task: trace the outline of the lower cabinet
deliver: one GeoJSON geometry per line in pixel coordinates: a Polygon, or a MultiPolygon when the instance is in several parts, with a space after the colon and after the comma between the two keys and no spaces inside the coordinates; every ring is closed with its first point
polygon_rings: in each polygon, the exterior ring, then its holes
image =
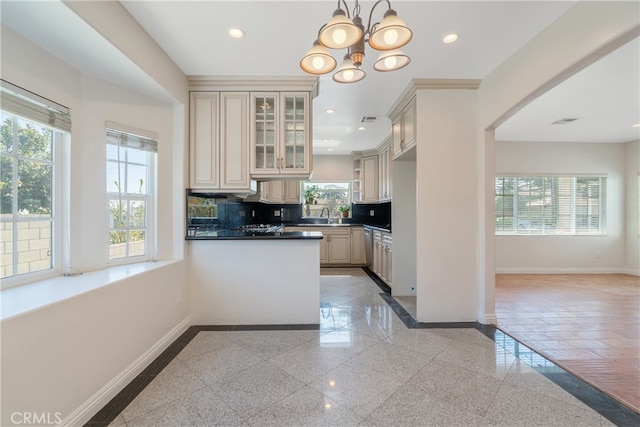
{"type": "Polygon", "coordinates": [[[392,282],[392,237],[391,233],[375,230],[373,232],[373,248],[372,271],[381,279],[390,286],[392,282]]]}
{"type": "Polygon", "coordinates": [[[320,226],[320,230],[323,234],[324,238],[320,244],[320,263],[333,265],[338,264],[351,264],[351,236],[349,227],[333,228],[329,227],[325,228],[320,226]]]}
{"type": "Polygon", "coordinates": [[[351,228],[351,265],[366,265],[366,255],[364,233],[364,227],[355,226],[351,228]]]}
{"type": "Polygon", "coordinates": [[[350,227],[346,226],[338,227],[332,227],[312,226],[308,227],[300,226],[286,226],[284,231],[314,231],[321,232],[324,237],[320,242],[320,265],[365,265],[366,259],[364,245],[364,231],[363,227],[350,227]]]}

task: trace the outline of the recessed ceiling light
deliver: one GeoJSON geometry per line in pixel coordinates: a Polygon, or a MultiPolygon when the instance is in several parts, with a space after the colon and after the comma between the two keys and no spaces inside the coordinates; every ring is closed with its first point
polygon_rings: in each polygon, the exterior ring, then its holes
{"type": "Polygon", "coordinates": [[[231,37],[236,38],[242,38],[245,34],[246,33],[242,30],[238,28],[231,28],[228,33],[231,37]]]}
{"type": "Polygon", "coordinates": [[[365,130],[365,127],[364,126],[360,126],[358,129],[358,130],[362,130],[360,131],[365,130]]]}
{"type": "Polygon", "coordinates": [[[330,114],[331,114],[335,112],[335,110],[331,108],[327,108],[325,111],[325,113],[330,114]]]}
{"type": "Polygon", "coordinates": [[[459,36],[457,34],[453,33],[447,35],[443,38],[443,42],[447,44],[452,43],[458,40],[459,36]]]}
{"type": "Polygon", "coordinates": [[[327,148],[327,151],[331,152],[332,150],[333,152],[333,148],[327,148]]]}
{"type": "Polygon", "coordinates": [[[640,127],[640,123],[632,125],[632,127],[640,127]]]}

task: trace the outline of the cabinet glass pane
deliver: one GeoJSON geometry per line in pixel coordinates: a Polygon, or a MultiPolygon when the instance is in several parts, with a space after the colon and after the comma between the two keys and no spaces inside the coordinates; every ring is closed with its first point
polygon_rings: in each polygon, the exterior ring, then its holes
{"type": "Polygon", "coordinates": [[[301,168],[302,170],[305,166],[304,161],[304,148],[303,146],[300,146],[296,147],[296,153],[295,157],[296,161],[296,168],[301,168]]]}
{"type": "MultiPolygon", "coordinates": [[[[304,146],[304,131],[296,131],[295,134],[295,144],[299,146],[304,146]]],[[[301,147],[298,149],[302,149],[301,147]]]]}
{"type": "Polygon", "coordinates": [[[294,118],[294,111],[295,107],[294,103],[295,99],[293,98],[286,98],[285,103],[285,120],[293,120],[294,118]]]}
{"type": "Polygon", "coordinates": [[[258,168],[264,168],[265,159],[264,152],[264,148],[262,147],[256,147],[256,163],[255,167],[258,168]]]}
{"type": "Polygon", "coordinates": [[[294,148],[293,146],[287,146],[286,148],[285,163],[285,167],[289,169],[294,168],[294,157],[295,153],[294,148]]]}
{"type": "Polygon", "coordinates": [[[265,147],[265,167],[271,169],[275,167],[275,160],[274,147],[272,146],[269,146],[265,147]]]}
{"type": "Polygon", "coordinates": [[[264,142],[264,143],[268,145],[274,145],[275,143],[275,123],[271,122],[266,123],[265,137],[264,142]]]}
{"type": "Polygon", "coordinates": [[[302,97],[299,97],[295,98],[295,116],[296,120],[303,121],[304,119],[304,98],[302,97]]]}

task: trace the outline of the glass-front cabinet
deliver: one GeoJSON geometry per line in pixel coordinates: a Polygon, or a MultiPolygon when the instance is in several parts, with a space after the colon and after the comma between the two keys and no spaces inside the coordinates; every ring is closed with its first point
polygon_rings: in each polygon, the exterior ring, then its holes
{"type": "Polygon", "coordinates": [[[251,141],[252,145],[251,174],[253,178],[272,178],[276,177],[299,178],[308,178],[311,172],[310,113],[309,92],[268,92],[266,93],[252,93],[251,122],[251,141]]]}

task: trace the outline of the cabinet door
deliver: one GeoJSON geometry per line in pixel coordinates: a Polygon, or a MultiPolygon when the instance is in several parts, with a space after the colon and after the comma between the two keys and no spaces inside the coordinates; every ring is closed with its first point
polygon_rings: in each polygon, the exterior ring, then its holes
{"type": "Polygon", "coordinates": [[[320,264],[323,265],[328,263],[329,261],[328,253],[329,247],[329,235],[323,232],[323,238],[320,242],[319,248],[320,256],[320,264]]]}
{"type": "Polygon", "coordinates": [[[360,265],[366,264],[365,242],[364,239],[364,228],[360,227],[351,227],[351,264],[360,265]]]}
{"type": "Polygon", "coordinates": [[[284,185],[284,189],[283,202],[285,203],[298,204],[301,202],[300,197],[300,181],[296,180],[283,180],[284,185]]]}
{"type": "Polygon", "coordinates": [[[373,242],[372,265],[372,269],[375,274],[379,276],[381,275],[382,255],[382,241],[381,232],[377,231],[373,231],[373,242]]]}
{"type": "Polygon", "coordinates": [[[377,187],[378,183],[378,164],[377,166],[378,156],[362,157],[362,172],[363,176],[362,183],[363,186],[362,201],[369,202],[373,202],[378,201],[378,191],[377,187]]]}
{"type": "Polygon", "coordinates": [[[240,92],[222,92],[220,100],[221,111],[220,148],[220,189],[246,189],[250,187],[249,155],[248,120],[248,110],[249,94],[240,92]]]}
{"type": "Polygon", "coordinates": [[[415,133],[416,127],[415,128],[416,115],[415,102],[411,102],[403,113],[403,137],[404,143],[403,152],[415,146],[416,142],[416,131],[415,133]]]}
{"type": "Polygon", "coordinates": [[[219,150],[218,93],[204,92],[192,92],[190,96],[190,185],[191,189],[204,188],[219,188],[219,150]]]}
{"type": "Polygon", "coordinates": [[[279,169],[278,159],[277,144],[279,133],[277,121],[278,117],[279,93],[252,93],[251,98],[251,173],[264,174],[277,174],[279,169]]]}
{"type": "Polygon", "coordinates": [[[285,174],[298,174],[306,172],[310,172],[310,136],[309,103],[309,94],[305,92],[298,93],[285,93],[281,94],[281,112],[282,136],[279,154],[279,165],[280,173],[285,174]]]}
{"type": "Polygon", "coordinates": [[[350,234],[344,234],[328,234],[329,239],[328,242],[329,246],[328,251],[328,260],[329,264],[350,264],[351,260],[351,239],[350,234]]]}
{"type": "Polygon", "coordinates": [[[402,114],[392,123],[392,138],[393,154],[394,158],[402,154],[403,149],[404,145],[403,137],[402,124],[402,114]]]}

